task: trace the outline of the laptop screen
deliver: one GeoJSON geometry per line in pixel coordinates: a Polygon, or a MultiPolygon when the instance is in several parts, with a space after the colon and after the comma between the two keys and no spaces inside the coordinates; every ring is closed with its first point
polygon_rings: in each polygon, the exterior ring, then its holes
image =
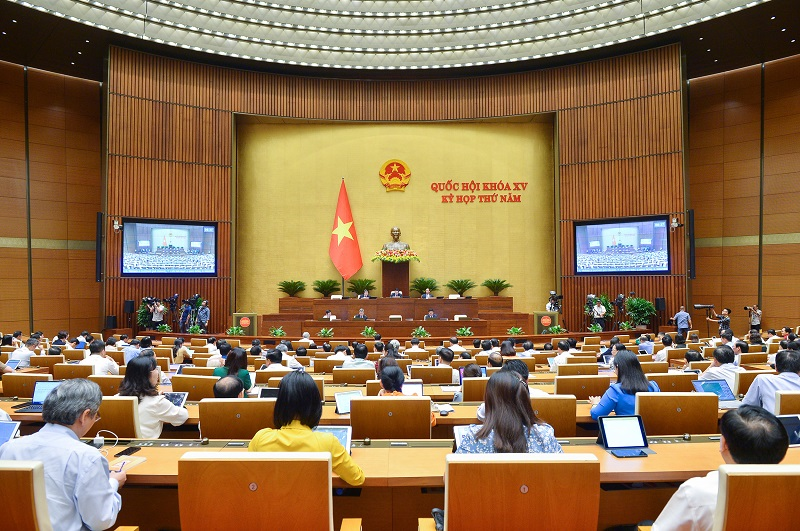
{"type": "Polygon", "coordinates": [[[57,387],[64,381],[59,380],[57,381],[39,381],[35,382],[34,390],[33,395],[32,402],[36,404],[42,404],[51,391],[57,387]]]}
{"type": "Polygon", "coordinates": [[[404,383],[402,387],[402,391],[403,395],[408,396],[424,396],[424,388],[422,383],[404,383]]]}
{"type": "Polygon", "coordinates": [[[333,434],[346,450],[350,453],[351,449],[352,427],[350,426],[317,426],[313,431],[329,433],[333,434]]]}
{"type": "Polygon", "coordinates": [[[793,447],[800,446],[800,415],[779,415],[778,418],[786,430],[789,437],[789,445],[793,447]]]}
{"type": "Polygon", "coordinates": [[[716,394],[720,400],[727,401],[732,401],[736,399],[726,380],[720,379],[711,379],[707,380],[695,380],[691,382],[697,392],[710,392],[716,394]]]}
{"type": "Polygon", "coordinates": [[[18,430],[21,422],[16,422],[0,421],[0,446],[14,437],[18,430]]]}
{"type": "Polygon", "coordinates": [[[630,416],[616,416],[600,417],[598,420],[604,443],[607,449],[641,448],[648,446],[643,425],[640,416],[636,415],[630,416]]]}

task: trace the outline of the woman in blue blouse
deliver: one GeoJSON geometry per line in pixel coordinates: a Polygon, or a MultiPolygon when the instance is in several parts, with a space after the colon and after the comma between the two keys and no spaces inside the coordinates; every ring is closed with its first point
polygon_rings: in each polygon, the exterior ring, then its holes
{"type": "Polygon", "coordinates": [[[456,453],[562,453],[562,448],[555,438],[553,428],[536,417],[531,406],[528,386],[521,376],[510,370],[501,370],[492,375],[486,387],[486,418],[483,426],[471,425],[467,433],[463,437],[456,453]]]}
{"type": "Polygon", "coordinates": [[[649,382],[643,372],[639,360],[633,352],[626,350],[618,352],[614,360],[615,370],[617,374],[617,382],[611,385],[602,397],[590,396],[588,401],[592,404],[591,415],[595,421],[598,417],[608,415],[613,411],[618,415],[633,415],[635,411],[635,396],[637,392],[656,392],[661,391],[655,382],[649,382]]]}

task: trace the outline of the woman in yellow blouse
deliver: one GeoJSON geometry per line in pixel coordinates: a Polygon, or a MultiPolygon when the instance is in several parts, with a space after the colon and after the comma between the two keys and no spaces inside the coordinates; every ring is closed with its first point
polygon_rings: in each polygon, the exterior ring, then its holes
{"type": "Polygon", "coordinates": [[[311,376],[301,371],[295,371],[283,377],[280,384],[274,411],[274,424],[278,429],[265,428],[256,433],[249,445],[249,450],[259,452],[285,452],[289,451],[304,452],[328,452],[332,455],[332,470],[349,484],[355,486],[364,484],[364,473],[333,434],[312,431],[319,423],[322,412],[322,401],[316,384],[311,376]]]}

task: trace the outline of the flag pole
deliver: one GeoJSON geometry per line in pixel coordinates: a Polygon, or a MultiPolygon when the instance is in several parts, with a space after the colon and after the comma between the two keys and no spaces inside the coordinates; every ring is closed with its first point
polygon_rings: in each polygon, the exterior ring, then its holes
{"type": "MultiPolygon", "coordinates": [[[[345,294],[344,282],[344,278],[342,275],[341,280],[341,292],[343,299],[345,294]]],[[[341,178],[341,179],[343,183],[345,179],[343,175],[341,178]]]]}

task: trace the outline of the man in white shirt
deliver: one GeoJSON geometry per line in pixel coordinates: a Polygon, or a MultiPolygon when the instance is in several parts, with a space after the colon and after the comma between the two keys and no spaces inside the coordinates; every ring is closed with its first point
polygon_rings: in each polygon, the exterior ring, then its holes
{"type": "Polygon", "coordinates": [[[25,368],[30,366],[30,359],[35,353],[35,349],[40,342],[34,338],[29,338],[24,345],[13,351],[9,358],[11,360],[21,360],[17,368],[25,368]]]}
{"type": "Polygon", "coordinates": [[[367,360],[368,350],[365,344],[361,343],[356,343],[353,347],[353,352],[354,358],[346,359],[342,365],[343,368],[370,368],[374,370],[375,366],[374,362],[367,360]]]}
{"type": "MultiPolygon", "coordinates": [[[[454,354],[452,350],[443,347],[443,348],[438,349],[439,363],[439,367],[445,366],[449,367],[452,362],[454,358],[454,354]]],[[[451,383],[458,385],[460,384],[460,374],[458,370],[453,368],[452,371],[452,376],[451,383]]]]}
{"type": "Polygon", "coordinates": [[[570,346],[566,339],[558,342],[557,347],[558,349],[558,353],[555,357],[555,365],[562,365],[567,363],[567,357],[573,357],[573,355],[570,351],[570,346]]]}
{"type": "Polygon", "coordinates": [[[523,352],[518,353],[518,357],[534,357],[532,356],[538,352],[533,348],[533,342],[527,340],[522,343],[523,352]]]}
{"type": "Polygon", "coordinates": [[[734,389],[735,377],[735,373],[744,371],[744,368],[734,365],[735,357],[732,348],[726,345],[721,345],[713,351],[713,359],[711,364],[699,377],[700,380],[718,379],[725,379],[732,391],[734,389]]]}
{"type": "Polygon", "coordinates": [[[54,529],[107,529],[113,526],[121,507],[121,497],[117,491],[126,481],[126,472],[109,472],[108,460],[95,448],[80,441],[95,423],[102,398],[102,394],[98,385],[85,379],[72,379],[64,382],[49,394],[45,400],[42,415],[46,425],[34,434],[10,441],[0,448],[0,460],[34,460],[43,462],[45,481],[45,491],[50,519],[54,529]]]}
{"type": "Polygon", "coordinates": [[[449,339],[449,348],[455,353],[465,352],[467,350],[459,344],[458,338],[454,336],[449,339]]]}
{"type": "Polygon", "coordinates": [[[420,340],[416,337],[411,339],[411,347],[404,349],[406,354],[410,353],[419,352],[426,352],[426,350],[425,349],[420,347],[420,340]]]}
{"type": "Polygon", "coordinates": [[[221,367],[224,365],[225,359],[232,348],[230,344],[223,340],[221,340],[217,343],[218,345],[217,350],[208,358],[206,367],[221,367]]]}
{"type": "Polygon", "coordinates": [[[289,348],[286,344],[282,343],[276,346],[277,350],[281,351],[282,355],[282,359],[287,362],[287,367],[294,370],[304,370],[304,366],[299,362],[292,356],[288,354],[289,348]]]}
{"type": "Polygon", "coordinates": [[[271,349],[267,351],[265,364],[266,366],[264,370],[271,371],[280,370],[284,370],[288,368],[288,367],[282,365],[282,357],[283,353],[277,349],[271,349]]]}
{"type": "Polygon", "coordinates": [[[79,365],[93,365],[93,374],[98,375],[119,375],[119,366],[113,359],[107,356],[105,349],[105,344],[99,340],[93,340],[89,346],[90,354],[88,357],[80,361],[79,365]]]}
{"type": "Polygon", "coordinates": [[[310,335],[309,332],[303,332],[301,339],[298,340],[298,343],[302,343],[305,345],[303,346],[307,346],[313,341],[310,339],[310,335]]]}
{"type": "Polygon", "coordinates": [[[490,340],[491,346],[491,351],[494,352],[500,352],[500,343],[499,339],[495,338],[491,338],[490,340]]]}
{"type": "Polygon", "coordinates": [[[743,404],[759,406],[771,412],[775,412],[776,391],[780,390],[793,391],[800,391],[800,352],[793,350],[783,350],[776,353],[775,364],[778,375],[764,374],[756,376],[743,400],[743,404]]]}
{"type": "Polygon", "coordinates": [[[130,344],[128,341],[128,335],[126,334],[122,334],[119,340],[116,345],[119,348],[124,349],[124,348],[129,346],[130,344]]]}
{"type": "MultiPolygon", "coordinates": [[[[745,405],[737,409],[730,410],[724,414],[720,422],[720,452],[725,464],[779,464],[788,450],[788,436],[782,425],[775,416],[762,408],[745,405]]],[[[652,527],[652,531],[690,530],[695,531],[709,531],[713,528],[717,499],[719,479],[718,471],[714,470],[704,477],[696,477],[688,480],[682,484],[666,505],[652,527]]],[[[738,503],[747,503],[747,500],[738,500],[738,503]]]]}
{"type": "Polygon", "coordinates": [[[653,360],[657,362],[661,362],[666,361],[667,357],[667,351],[672,350],[673,348],[673,340],[669,335],[665,335],[662,339],[662,344],[665,347],[653,355],[653,360]]]}
{"type": "Polygon", "coordinates": [[[605,325],[605,316],[607,312],[606,308],[602,304],[602,302],[599,298],[595,300],[595,304],[592,309],[592,315],[594,324],[598,324],[602,327],[606,326],[605,325]]]}
{"type": "Polygon", "coordinates": [[[339,345],[334,349],[334,353],[326,358],[328,359],[341,360],[346,360],[351,358],[352,354],[349,348],[343,345],[339,345]]]}

